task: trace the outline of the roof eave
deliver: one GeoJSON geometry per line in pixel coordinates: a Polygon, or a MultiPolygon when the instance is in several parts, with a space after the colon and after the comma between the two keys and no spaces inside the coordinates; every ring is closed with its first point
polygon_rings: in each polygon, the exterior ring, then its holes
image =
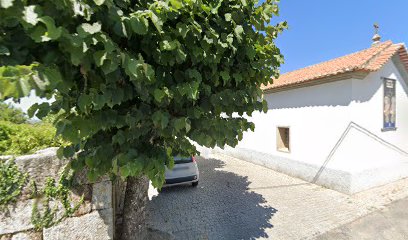
{"type": "Polygon", "coordinates": [[[306,87],[323,84],[332,82],[350,79],[363,79],[371,72],[363,69],[359,70],[351,71],[329,76],[327,76],[319,78],[311,79],[307,81],[291,84],[275,87],[263,90],[263,93],[272,93],[290,90],[293,89],[301,88],[306,87]]]}

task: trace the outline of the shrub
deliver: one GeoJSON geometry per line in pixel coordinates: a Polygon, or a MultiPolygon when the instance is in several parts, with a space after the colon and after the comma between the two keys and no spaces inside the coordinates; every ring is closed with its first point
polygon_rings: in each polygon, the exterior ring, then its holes
{"type": "Polygon", "coordinates": [[[27,174],[24,174],[19,171],[16,164],[14,163],[13,158],[9,160],[0,160],[0,210],[8,204],[15,201],[20,194],[23,187],[27,179],[27,174]]]}
{"type": "Polygon", "coordinates": [[[47,123],[42,123],[30,124],[26,123],[22,124],[17,124],[6,121],[0,121],[0,155],[18,155],[29,154],[44,148],[51,147],[58,147],[62,145],[63,141],[59,138],[55,137],[56,130],[51,124],[47,123]]]}
{"type": "Polygon", "coordinates": [[[9,104],[2,102],[0,102],[0,120],[5,121],[9,121],[13,123],[18,123],[16,124],[24,123],[27,121],[27,117],[22,110],[14,107],[9,104]]]}

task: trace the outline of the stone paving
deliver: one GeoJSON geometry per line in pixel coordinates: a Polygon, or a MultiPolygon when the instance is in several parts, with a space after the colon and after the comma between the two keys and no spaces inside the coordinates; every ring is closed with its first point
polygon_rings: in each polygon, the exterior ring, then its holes
{"type": "Polygon", "coordinates": [[[344,225],[338,228],[319,236],[316,240],[329,240],[333,239],[338,240],[370,240],[374,239],[393,240],[408,240],[408,197],[394,202],[388,205],[382,210],[376,211],[353,222],[344,225]]]}
{"type": "Polygon", "coordinates": [[[397,182],[350,196],[303,181],[257,165],[219,154],[214,154],[205,159],[201,157],[197,160],[200,172],[200,183],[196,189],[190,185],[165,188],[148,203],[148,224],[153,229],[168,233],[175,239],[295,239],[314,239],[327,232],[357,219],[379,209],[393,201],[404,198],[408,196],[408,178],[397,182]]]}

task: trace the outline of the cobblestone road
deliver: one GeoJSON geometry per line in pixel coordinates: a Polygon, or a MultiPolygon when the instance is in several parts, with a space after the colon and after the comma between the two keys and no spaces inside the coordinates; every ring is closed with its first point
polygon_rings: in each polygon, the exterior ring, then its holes
{"type": "Polygon", "coordinates": [[[382,210],[376,211],[353,222],[344,225],[334,230],[328,232],[318,237],[317,240],[370,240],[374,239],[391,240],[408,240],[408,197],[394,202],[388,205],[382,210]]]}
{"type": "Polygon", "coordinates": [[[148,203],[148,223],[150,227],[171,234],[174,239],[285,239],[312,239],[328,231],[353,221],[374,211],[395,200],[404,198],[408,196],[408,179],[402,180],[392,184],[350,196],[302,181],[260,166],[223,155],[212,155],[206,159],[198,158],[198,162],[200,173],[200,182],[197,188],[189,186],[180,186],[169,188],[165,188],[148,203]]]}

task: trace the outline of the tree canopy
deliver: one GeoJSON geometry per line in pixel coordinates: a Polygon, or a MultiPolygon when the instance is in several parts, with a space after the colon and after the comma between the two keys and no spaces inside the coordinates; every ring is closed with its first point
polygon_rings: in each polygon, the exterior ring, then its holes
{"type": "Polygon", "coordinates": [[[248,121],[243,115],[268,109],[262,98],[261,84],[266,84],[278,75],[278,68],[284,59],[273,41],[286,26],[285,22],[274,25],[269,24],[272,16],[278,14],[278,1],[267,0],[262,3],[252,0],[75,0],[34,1],[22,0],[0,0],[0,99],[19,98],[35,89],[38,96],[47,97],[56,96],[53,103],[35,104],[28,113],[41,118],[50,113],[64,112],[55,120],[57,133],[70,142],[70,146],[60,149],[59,154],[66,157],[71,157],[78,152],[72,163],[74,170],[87,166],[90,179],[109,173],[124,177],[145,174],[150,178],[155,186],[160,186],[164,179],[165,165],[172,167],[174,155],[194,155],[198,153],[191,141],[207,147],[222,146],[236,146],[245,131],[254,129],[254,124],[248,121]]]}
{"type": "Polygon", "coordinates": [[[0,102],[0,121],[7,121],[18,124],[24,123],[27,121],[27,117],[21,109],[17,108],[14,107],[9,104],[2,102],[0,102]]]}

